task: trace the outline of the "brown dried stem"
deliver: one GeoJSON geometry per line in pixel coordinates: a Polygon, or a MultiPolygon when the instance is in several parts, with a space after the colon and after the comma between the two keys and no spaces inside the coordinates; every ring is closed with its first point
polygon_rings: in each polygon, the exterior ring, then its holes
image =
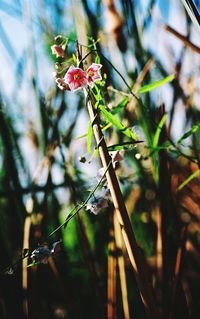
{"type": "Polygon", "coordinates": [[[140,249],[137,244],[135,237],[128,214],[126,209],[122,195],[116,175],[114,169],[112,165],[108,166],[110,162],[110,157],[107,148],[106,143],[99,124],[98,116],[97,112],[93,107],[90,99],[87,104],[90,118],[93,128],[94,134],[98,147],[99,153],[103,166],[105,170],[108,168],[106,175],[113,202],[116,212],[121,229],[126,248],[132,265],[134,270],[137,282],[140,292],[141,296],[148,318],[154,319],[159,317],[159,315],[155,304],[155,300],[153,294],[153,289],[150,282],[146,263],[145,259],[140,249]]]}
{"type": "Polygon", "coordinates": [[[117,252],[121,253],[122,254],[117,254],[117,259],[119,271],[120,285],[121,288],[122,302],[124,317],[126,319],[130,319],[130,314],[129,310],[128,297],[127,284],[126,277],[125,264],[123,252],[123,242],[120,225],[119,224],[115,211],[114,212],[114,217],[113,215],[114,223],[114,229],[116,245],[117,252]]]}
{"type": "Polygon", "coordinates": [[[164,25],[166,26],[164,27],[166,31],[170,32],[172,34],[177,38],[183,42],[185,46],[189,47],[190,48],[195,52],[199,54],[200,54],[200,47],[197,46],[190,41],[187,36],[184,36],[178,32],[168,25],[164,25]]]}
{"type": "Polygon", "coordinates": [[[109,252],[107,264],[108,269],[107,284],[107,318],[110,319],[115,319],[116,317],[116,245],[114,235],[113,221],[110,217],[111,220],[109,232],[109,238],[110,238],[108,246],[108,250],[109,252]]]}
{"type": "MultiPolygon", "coordinates": [[[[27,269],[28,263],[28,258],[23,258],[22,261],[22,285],[24,298],[23,299],[23,310],[25,318],[28,318],[29,316],[28,297],[27,299],[28,289],[28,267],[27,269]]],[[[27,215],[25,219],[24,228],[23,250],[24,251],[25,249],[29,249],[29,241],[31,225],[31,215],[33,207],[33,202],[32,198],[30,198],[27,203],[26,208],[28,214],[27,215]]]]}

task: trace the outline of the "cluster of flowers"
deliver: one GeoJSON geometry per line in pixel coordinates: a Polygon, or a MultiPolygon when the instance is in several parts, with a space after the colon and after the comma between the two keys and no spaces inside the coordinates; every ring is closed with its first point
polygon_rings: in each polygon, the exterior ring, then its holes
{"type": "Polygon", "coordinates": [[[62,241],[57,241],[52,245],[52,249],[51,250],[46,246],[40,246],[33,251],[31,255],[31,259],[32,259],[34,265],[41,263],[43,264],[47,264],[48,262],[49,257],[52,256],[54,257],[58,255],[58,254],[61,250],[61,245],[62,241]]]}
{"type": "MultiPolygon", "coordinates": [[[[59,77],[59,76],[55,71],[53,74],[55,78],[55,80],[58,86],[61,90],[70,90],[73,92],[84,88],[88,86],[93,87],[95,82],[102,79],[101,75],[99,71],[102,67],[102,66],[103,65],[94,63],[85,71],[79,67],[71,66],[66,73],[63,78],[59,77]]],[[[59,57],[64,58],[65,54],[63,47],[60,45],[53,45],[52,47],[51,45],[52,54],[56,55],[56,57],[59,57]]]]}
{"type": "MultiPolygon", "coordinates": [[[[103,185],[101,194],[93,196],[86,206],[86,210],[88,210],[92,213],[96,215],[103,209],[108,207],[109,206],[110,192],[108,188],[108,185],[105,176],[105,179],[103,179],[102,184],[103,185]]],[[[117,151],[112,154],[112,162],[113,166],[116,170],[117,167],[117,164],[118,162],[123,160],[123,158],[119,151],[117,151]]],[[[98,181],[99,182],[102,178],[104,174],[104,170],[102,167],[98,172],[96,177],[98,181]]]]}
{"type": "Polygon", "coordinates": [[[73,92],[84,88],[88,86],[93,87],[95,82],[102,79],[102,78],[99,72],[102,66],[101,64],[96,64],[94,63],[85,71],[78,67],[71,66],[66,73],[63,78],[60,78],[57,73],[54,73],[55,79],[58,86],[61,90],[70,90],[73,92]]]}

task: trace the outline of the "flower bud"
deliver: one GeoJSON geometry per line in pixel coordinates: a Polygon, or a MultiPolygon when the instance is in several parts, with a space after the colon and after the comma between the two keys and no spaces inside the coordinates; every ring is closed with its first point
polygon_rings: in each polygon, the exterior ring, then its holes
{"type": "Polygon", "coordinates": [[[56,78],[56,81],[58,88],[62,90],[63,91],[70,90],[68,85],[63,78],[56,78]]]}
{"type": "Polygon", "coordinates": [[[56,58],[61,57],[63,58],[65,54],[64,50],[63,50],[62,46],[58,45],[54,44],[56,45],[53,45],[51,46],[52,54],[57,56],[56,57],[56,58]]]}

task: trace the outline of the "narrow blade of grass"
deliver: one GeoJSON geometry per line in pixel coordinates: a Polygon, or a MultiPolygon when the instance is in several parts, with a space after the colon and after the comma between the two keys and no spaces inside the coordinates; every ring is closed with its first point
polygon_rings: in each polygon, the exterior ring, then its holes
{"type": "Polygon", "coordinates": [[[136,146],[136,144],[144,142],[142,141],[136,141],[134,142],[125,142],[120,144],[116,144],[114,145],[108,146],[108,151],[115,151],[126,150],[130,150],[136,146]]]}
{"type": "Polygon", "coordinates": [[[167,116],[168,115],[164,114],[161,119],[156,130],[153,140],[153,147],[157,147],[159,142],[159,138],[163,127],[166,121],[167,117],[167,116]]]}
{"type": "Polygon", "coordinates": [[[185,187],[191,180],[197,177],[200,173],[200,169],[199,169],[196,171],[187,178],[184,182],[180,184],[177,190],[179,191],[185,187]]]}
{"type": "Polygon", "coordinates": [[[112,114],[116,114],[120,112],[127,104],[129,100],[126,96],[125,98],[123,98],[117,106],[113,108],[111,112],[112,114]]]}
{"type": "Polygon", "coordinates": [[[141,94],[146,93],[155,89],[169,82],[170,82],[175,78],[175,74],[171,74],[173,75],[168,76],[165,78],[155,82],[141,87],[138,92],[139,93],[141,94]]]}
{"type": "Polygon", "coordinates": [[[125,135],[130,138],[136,141],[138,140],[138,138],[136,134],[134,133],[129,129],[124,126],[113,114],[106,110],[106,108],[101,104],[98,106],[102,113],[104,115],[108,122],[112,123],[115,127],[125,135]]]}
{"type": "Polygon", "coordinates": [[[91,153],[91,149],[92,141],[93,131],[91,123],[91,121],[89,121],[88,125],[87,140],[87,151],[89,155],[91,153]]]}
{"type": "Polygon", "coordinates": [[[192,128],[183,135],[178,141],[179,144],[182,143],[183,139],[184,140],[193,134],[198,130],[200,129],[200,123],[197,124],[192,126],[192,128]]]}

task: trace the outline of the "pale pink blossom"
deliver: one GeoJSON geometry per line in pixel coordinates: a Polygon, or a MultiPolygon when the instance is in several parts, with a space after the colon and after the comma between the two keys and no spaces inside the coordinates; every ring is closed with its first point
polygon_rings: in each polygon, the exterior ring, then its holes
{"type": "Polygon", "coordinates": [[[99,71],[102,67],[102,65],[100,64],[93,63],[87,70],[87,75],[88,83],[90,87],[93,87],[94,83],[95,82],[102,79],[101,75],[100,75],[99,71]]]}
{"type": "Polygon", "coordinates": [[[116,162],[122,161],[123,159],[123,157],[121,153],[119,152],[121,151],[114,151],[112,154],[112,160],[113,164],[116,162]]]}
{"type": "Polygon", "coordinates": [[[58,45],[54,44],[56,45],[52,45],[51,47],[52,53],[54,56],[55,54],[57,58],[60,57],[62,57],[63,58],[65,54],[64,50],[63,50],[62,46],[58,45]]]}
{"type": "Polygon", "coordinates": [[[118,164],[119,166],[119,162],[123,160],[123,157],[120,151],[116,151],[112,153],[112,163],[115,170],[119,167],[118,164]]]}
{"type": "Polygon", "coordinates": [[[90,210],[90,212],[96,215],[104,208],[106,208],[110,205],[108,205],[108,201],[107,198],[99,197],[95,197],[93,200],[92,198],[88,204],[87,203],[86,210],[90,210]]]}
{"type": "Polygon", "coordinates": [[[106,176],[103,175],[105,174],[105,170],[102,166],[102,168],[100,168],[97,172],[96,178],[99,183],[102,178],[102,183],[103,185],[106,181],[106,176]],[[104,179],[103,177],[104,176],[104,179]]]}
{"type": "Polygon", "coordinates": [[[72,66],[68,69],[68,70],[64,77],[65,82],[69,85],[69,87],[72,92],[85,88],[88,84],[87,73],[80,68],[72,66]]]}

